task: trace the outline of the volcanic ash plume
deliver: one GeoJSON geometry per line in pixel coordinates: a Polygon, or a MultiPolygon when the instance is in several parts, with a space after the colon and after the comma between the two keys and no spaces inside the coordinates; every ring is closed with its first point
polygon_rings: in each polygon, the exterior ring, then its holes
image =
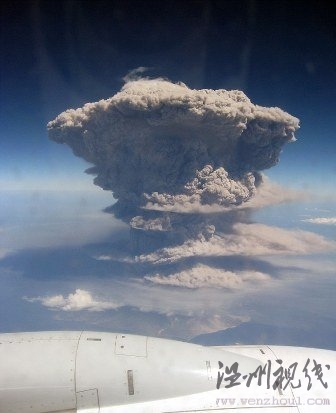
{"type": "Polygon", "coordinates": [[[219,210],[231,210],[249,200],[256,193],[256,188],[261,182],[260,171],[271,167],[277,163],[280,152],[285,143],[295,140],[294,133],[299,127],[299,120],[278,108],[266,108],[252,104],[242,91],[210,90],[192,90],[182,83],[176,84],[160,79],[153,80],[142,79],[127,82],[119,93],[109,99],[87,104],[77,110],[69,109],[48,124],[49,136],[54,141],[68,144],[76,155],[95,165],[86,172],[96,175],[94,183],[106,190],[111,190],[116,201],[111,210],[116,216],[129,223],[133,232],[139,234],[135,239],[145,239],[146,244],[160,245],[163,241],[182,243],[186,238],[209,239],[216,229],[207,211],[212,208],[219,210]]]}

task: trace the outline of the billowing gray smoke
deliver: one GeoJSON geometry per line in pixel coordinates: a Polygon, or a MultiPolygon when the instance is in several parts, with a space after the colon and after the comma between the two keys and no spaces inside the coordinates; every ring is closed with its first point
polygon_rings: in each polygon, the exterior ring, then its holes
{"type": "Polygon", "coordinates": [[[50,138],[56,142],[69,144],[74,153],[95,165],[86,172],[96,175],[95,184],[112,191],[116,201],[111,210],[118,217],[130,223],[133,232],[138,234],[134,241],[145,238],[147,244],[161,245],[163,240],[171,242],[181,242],[187,238],[209,239],[216,229],[208,214],[204,214],[206,208],[216,206],[229,210],[248,201],[254,194],[261,181],[260,171],[276,164],[282,148],[286,142],[295,140],[294,133],[299,126],[299,120],[278,108],[266,108],[254,105],[242,91],[210,90],[193,90],[182,84],[176,84],[161,79],[128,81],[119,93],[109,99],[87,104],[77,110],[69,109],[48,124],[50,138]]]}

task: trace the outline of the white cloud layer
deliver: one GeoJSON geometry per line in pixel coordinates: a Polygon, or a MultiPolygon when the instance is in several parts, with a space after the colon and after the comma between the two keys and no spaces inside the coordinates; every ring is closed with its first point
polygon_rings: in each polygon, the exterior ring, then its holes
{"type": "Polygon", "coordinates": [[[151,276],[144,276],[146,280],[157,284],[188,288],[193,289],[205,287],[206,288],[216,288],[237,289],[242,288],[245,284],[250,283],[263,282],[271,280],[270,276],[264,273],[252,270],[253,271],[241,271],[233,272],[200,264],[192,268],[166,276],[158,274],[151,276]]]}
{"type": "Polygon", "coordinates": [[[51,309],[66,311],[79,311],[83,310],[94,311],[101,311],[115,309],[119,308],[120,306],[114,302],[110,301],[96,300],[94,299],[89,291],[84,290],[80,289],[76,289],[75,293],[71,293],[67,296],[59,295],[50,296],[33,298],[24,297],[24,299],[30,302],[41,302],[42,305],[51,309]]]}
{"type": "MultiPolygon", "coordinates": [[[[161,272],[153,282],[136,277],[130,266],[129,276],[117,278],[118,269],[111,268],[111,277],[97,277],[91,280],[91,285],[86,283],[85,294],[75,291],[68,295],[61,295],[56,292],[47,296],[40,293],[40,297],[28,299],[32,302],[37,302],[47,310],[55,310],[51,316],[60,320],[71,320],[83,323],[91,328],[122,330],[127,325],[130,330],[138,333],[171,337],[189,338],[198,334],[212,332],[235,326],[251,318],[264,322],[290,323],[299,322],[293,314],[305,314],[305,318],[319,311],[325,316],[329,315],[334,303],[335,271],[335,260],[331,255],[302,256],[280,254],[264,257],[262,261],[250,259],[241,263],[241,272],[231,268],[231,272],[240,275],[245,274],[247,265],[253,269],[253,262],[261,264],[258,271],[267,276],[255,277],[257,270],[250,271],[252,278],[244,280],[234,288],[236,277],[222,279],[215,274],[216,270],[205,264],[194,265],[195,271],[186,271],[181,278],[178,270],[171,271],[173,287],[159,282],[164,278],[161,272]],[[203,270],[205,278],[209,275],[209,282],[226,284],[226,287],[214,285],[212,289],[204,284],[200,275],[203,270]],[[199,284],[199,288],[187,288],[185,284],[194,282],[199,284]],[[119,311],[108,311],[116,306],[119,311]],[[96,311],[78,311],[96,308],[96,311]],[[310,290],[309,294],[303,293],[306,289],[310,290]]],[[[58,280],[56,288],[54,282],[48,289],[58,288],[66,292],[75,280],[72,276],[71,280],[58,280]]],[[[207,259],[212,265],[221,263],[225,264],[225,260],[207,259]]],[[[218,274],[225,275],[227,271],[219,269],[218,274]]],[[[163,266],[161,270],[167,272],[167,267],[163,266]]],[[[11,273],[8,278],[13,279],[11,273]]]]}
{"type": "Polygon", "coordinates": [[[302,220],[304,222],[306,222],[314,224],[329,225],[336,225],[336,217],[331,217],[327,218],[323,217],[319,217],[315,218],[311,218],[302,220]]]}

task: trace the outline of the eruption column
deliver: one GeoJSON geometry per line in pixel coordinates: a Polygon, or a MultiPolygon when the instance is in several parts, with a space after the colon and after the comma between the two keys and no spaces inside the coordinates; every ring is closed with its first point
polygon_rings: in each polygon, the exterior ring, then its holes
{"type": "Polygon", "coordinates": [[[275,166],[283,146],[288,142],[295,140],[294,133],[299,127],[299,120],[278,108],[267,108],[252,104],[242,91],[211,90],[207,89],[193,90],[181,83],[176,84],[162,79],[140,79],[127,82],[119,93],[109,99],[87,104],[76,110],[70,109],[62,113],[54,120],[48,123],[49,136],[55,142],[68,144],[76,155],[95,165],[86,172],[96,175],[94,183],[106,190],[111,190],[117,202],[109,209],[117,216],[130,224],[135,247],[141,249],[144,244],[155,249],[167,243],[180,243],[189,238],[208,240],[216,230],[215,221],[207,212],[207,208],[216,206],[229,210],[249,201],[262,181],[260,171],[275,166]]]}

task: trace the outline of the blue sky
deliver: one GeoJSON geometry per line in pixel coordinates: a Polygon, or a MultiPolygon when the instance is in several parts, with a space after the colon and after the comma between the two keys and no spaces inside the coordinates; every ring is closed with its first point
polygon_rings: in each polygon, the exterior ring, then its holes
{"type": "MultiPolygon", "coordinates": [[[[335,217],[336,142],[334,128],[334,110],[336,102],[336,60],[334,12],[325,1],[289,2],[245,1],[189,1],[147,2],[147,8],[137,1],[111,2],[50,1],[2,2],[1,48],[0,215],[1,331],[83,328],[127,331],[186,338],[250,322],[283,325],[288,322],[294,329],[307,323],[312,331],[319,326],[325,326],[321,336],[335,319],[335,308],[331,292],[335,292],[335,251],[326,247],[335,239],[335,226],[304,221],[308,219],[335,217]],[[150,266],[153,257],[140,257],[137,262],[127,253],[128,227],[101,210],[113,202],[112,194],[92,185],[92,177],[83,172],[89,165],[72,154],[69,148],[48,140],[46,124],[64,110],[112,96],[122,87],[124,75],[140,66],[149,68],[146,74],[151,77],[161,76],[186,83],[190,88],[241,88],[255,104],[280,107],[301,120],[301,129],[296,133],[297,141],[286,146],[277,165],[265,173],[282,187],[309,192],[311,199],[302,198],[293,203],[258,210],[251,220],[269,226],[310,232],[317,249],[308,248],[309,240],[297,241],[297,233],[290,233],[298,252],[291,256],[285,249],[283,255],[260,254],[247,248],[251,255],[247,258],[243,253],[229,257],[182,257],[179,263],[150,266]],[[186,289],[160,284],[163,276],[171,276],[192,270],[195,277],[208,265],[222,271],[222,266],[233,271],[239,257],[239,268],[270,275],[269,283],[249,284],[233,291],[213,288],[186,289]],[[82,310],[78,304],[81,299],[90,304],[82,310]],[[324,299],[316,299],[309,309],[317,290],[324,299]]],[[[336,343],[335,336],[325,337],[330,348],[336,343]]],[[[285,242],[288,234],[278,232],[285,242]]],[[[241,237],[246,228],[240,227],[241,237]]]]}

